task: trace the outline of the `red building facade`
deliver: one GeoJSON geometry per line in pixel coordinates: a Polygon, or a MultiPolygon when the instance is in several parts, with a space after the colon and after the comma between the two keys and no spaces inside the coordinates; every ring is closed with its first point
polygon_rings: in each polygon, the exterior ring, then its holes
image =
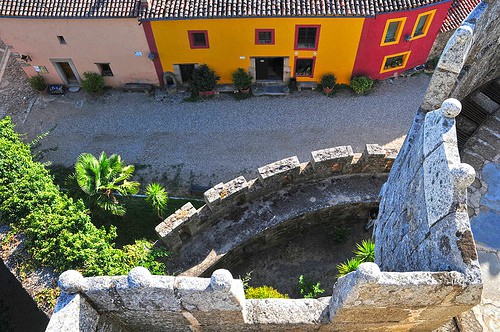
{"type": "Polygon", "coordinates": [[[379,14],[372,18],[365,18],[353,71],[353,76],[365,75],[375,79],[384,79],[406,70],[425,63],[452,1],[446,1],[410,10],[379,14]]]}

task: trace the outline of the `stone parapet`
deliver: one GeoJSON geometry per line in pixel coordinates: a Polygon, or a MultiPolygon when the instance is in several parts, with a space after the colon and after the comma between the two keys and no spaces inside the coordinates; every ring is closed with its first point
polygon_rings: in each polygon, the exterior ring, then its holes
{"type": "Polygon", "coordinates": [[[206,205],[197,210],[189,203],[167,218],[154,229],[164,244],[171,250],[176,251],[193,236],[213,224],[217,218],[236,206],[241,206],[246,203],[260,199],[274,192],[297,185],[313,181],[320,181],[329,178],[363,173],[372,174],[389,172],[397,154],[396,150],[383,148],[376,144],[367,144],[362,154],[354,154],[351,146],[342,146],[314,151],[311,154],[311,160],[303,163],[295,156],[278,161],[258,168],[259,177],[248,181],[242,176],[225,183],[219,183],[205,192],[204,197],[206,205]]]}
{"type": "Polygon", "coordinates": [[[245,299],[243,285],[240,279],[234,279],[228,270],[216,270],[210,278],[152,276],[147,269],[141,267],[133,268],[127,276],[83,278],[77,271],[67,271],[60,276],[59,284],[62,292],[47,331],[103,332],[114,331],[266,331],[280,330],[323,331],[384,331],[389,329],[406,330],[431,330],[442,325],[446,318],[454,316],[467,309],[480,298],[482,289],[458,272],[382,272],[375,263],[363,263],[356,271],[340,278],[334,287],[332,296],[315,299],[245,299]]]}

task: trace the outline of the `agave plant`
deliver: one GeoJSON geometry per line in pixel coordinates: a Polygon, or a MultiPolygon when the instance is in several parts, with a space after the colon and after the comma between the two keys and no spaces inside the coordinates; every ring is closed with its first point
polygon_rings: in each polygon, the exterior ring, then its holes
{"type": "Polygon", "coordinates": [[[139,183],[135,181],[127,181],[132,176],[134,169],[134,165],[125,165],[120,156],[115,154],[111,155],[109,159],[103,151],[98,159],[88,153],[82,153],[78,158],[75,165],[75,176],[79,187],[88,197],[96,205],[106,211],[108,211],[115,215],[123,216],[126,211],[124,206],[117,201],[116,194],[118,193],[123,196],[137,193],[139,188],[139,183]]]}
{"type": "Polygon", "coordinates": [[[361,244],[356,244],[357,250],[354,251],[354,253],[358,259],[362,262],[374,262],[375,258],[375,244],[369,239],[365,240],[363,240],[361,244]]]}
{"type": "Polygon", "coordinates": [[[354,257],[354,258],[349,259],[345,262],[337,265],[337,268],[339,272],[337,276],[337,277],[341,277],[344,276],[349,273],[354,271],[358,268],[361,263],[361,262],[358,258],[354,257]]]}
{"type": "Polygon", "coordinates": [[[157,183],[152,182],[148,185],[146,189],[146,200],[153,208],[157,213],[158,217],[161,218],[166,208],[168,201],[168,194],[163,186],[157,183]]]}

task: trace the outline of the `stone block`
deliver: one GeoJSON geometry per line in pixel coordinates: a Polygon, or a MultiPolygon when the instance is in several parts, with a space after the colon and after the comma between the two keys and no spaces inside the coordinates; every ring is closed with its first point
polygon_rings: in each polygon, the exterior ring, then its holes
{"type": "Polygon", "coordinates": [[[177,250],[183,243],[181,235],[183,233],[188,233],[189,237],[199,230],[196,226],[199,219],[199,215],[193,205],[189,202],[184,205],[167,218],[161,223],[155,227],[155,231],[164,244],[171,250],[177,250]]]}
{"type": "Polygon", "coordinates": [[[118,276],[116,277],[93,277],[85,278],[83,292],[93,305],[98,311],[116,311],[123,310],[124,306],[116,290],[116,284],[127,282],[127,276],[118,276]]]}
{"type": "Polygon", "coordinates": [[[470,98],[473,102],[479,106],[485,111],[490,114],[492,114],[498,110],[500,109],[500,105],[481,92],[479,91],[473,94],[470,98]]]}
{"type": "Polygon", "coordinates": [[[384,172],[387,170],[386,150],[377,144],[366,144],[360,160],[362,171],[372,173],[384,172]]]}
{"type": "Polygon", "coordinates": [[[258,168],[259,178],[265,188],[280,188],[287,185],[293,183],[295,178],[299,176],[300,170],[300,163],[297,157],[293,156],[258,168]]]}
{"type": "Polygon", "coordinates": [[[241,176],[226,183],[220,183],[207,191],[204,194],[205,201],[207,205],[212,211],[223,208],[225,206],[230,205],[236,202],[240,197],[248,192],[248,184],[246,180],[243,176],[241,176]]]}
{"type": "Polygon", "coordinates": [[[140,287],[134,287],[130,280],[120,280],[116,286],[116,291],[120,298],[122,304],[125,309],[135,311],[140,311],[148,313],[150,311],[164,311],[166,315],[169,312],[181,312],[181,304],[174,291],[174,277],[166,276],[149,276],[148,284],[140,287]]]}
{"type": "Polygon", "coordinates": [[[339,174],[345,172],[346,168],[351,164],[354,154],[351,146],[341,146],[327,149],[319,150],[311,152],[312,157],[311,164],[317,178],[323,178],[331,176],[335,174],[339,174]]]}
{"type": "Polygon", "coordinates": [[[262,324],[291,325],[304,324],[309,325],[316,324],[316,325],[328,323],[326,312],[328,305],[328,300],[312,299],[299,299],[295,300],[279,299],[264,299],[260,300],[247,300],[247,322],[251,324],[262,324]]]}
{"type": "Polygon", "coordinates": [[[353,174],[362,172],[362,164],[361,160],[362,156],[362,153],[354,153],[351,162],[346,168],[344,171],[344,173],[349,174],[353,174]]]}
{"type": "Polygon", "coordinates": [[[71,332],[92,331],[96,330],[99,318],[99,314],[88,302],[81,294],[70,294],[62,293],[59,298],[49,323],[45,331],[48,332],[55,332],[66,331],[71,332]]]}

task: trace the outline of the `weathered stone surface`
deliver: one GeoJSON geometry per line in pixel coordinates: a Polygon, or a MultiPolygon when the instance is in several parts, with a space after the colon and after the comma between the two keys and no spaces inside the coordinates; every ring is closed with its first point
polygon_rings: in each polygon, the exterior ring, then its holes
{"type": "Polygon", "coordinates": [[[69,270],[62,273],[59,278],[58,282],[58,286],[60,287],[62,291],[69,294],[73,294],[78,292],[82,290],[84,282],[84,278],[80,272],[73,270],[69,270]]]}
{"type": "Polygon", "coordinates": [[[328,302],[329,298],[321,299],[302,299],[293,301],[282,299],[247,300],[247,322],[250,324],[275,324],[279,326],[284,325],[293,325],[297,324],[316,325],[328,323],[328,317],[326,314],[328,306],[328,302]]]}
{"type": "Polygon", "coordinates": [[[204,194],[205,201],[212,211],[222,208],[221,205],[227,206],[232,204],[238,197],[244,194],[248,191],[248,183],[244,177],[241,176],[226,183],[220,183],[207,191],[204,194]]]}
{"type": "Polygon", "coordinates": [[[258,167],[259,177],[261,181],[265,187],[281,187],[289,184],[293,182],[294,177],[298,176],[300,172],[300,163],[297,157],[293,156],[267,165],[259,168],[258,167]]]}
{"type": "Polygon", "coordinates": [[[314,151],[310,154],[312,155],[311,163],[315,173],[316,173],[316,177],[325,177],[330,176],[334,174],[340,173],[344,171],[347,165],[351,163],[353,156],[353,151],[351,146],[341,146],[332,148],[314,151]]]}
{"type": "Polygon", "coordinates": [[[47,327],[45,332],[56,332],[65,331],[72,332],[95,331],[99,320],[99,314],[88,302],[81,294],[72,294],[62,293],[59,298],[56,307],[47,327]]]}

